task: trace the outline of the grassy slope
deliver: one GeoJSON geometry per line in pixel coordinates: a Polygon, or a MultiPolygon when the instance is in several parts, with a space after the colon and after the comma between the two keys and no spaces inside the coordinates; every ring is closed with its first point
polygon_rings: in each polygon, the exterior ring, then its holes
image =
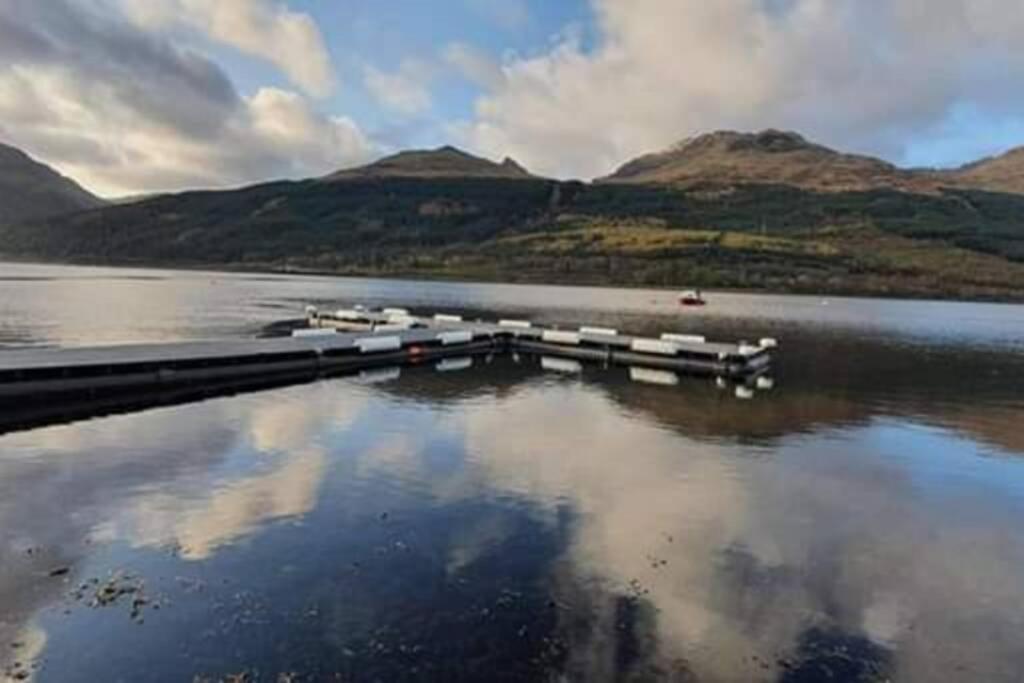
{"type": "Polygon", "coordinates": [[[1024,300],[1024,264],[932,241],[887,234],[869,226],[848,227],[804,235],[776,237],[729,232],[601,223],[590,223],[553,231],[548,230],[507,235],[470,248],[459,244],[389,259],[386,266],[370,268],[357,262],[328,270],[356,275],[375,274],[502,281],[647,286],[693,286],[754,289],[785,292],[1024,300]]]}

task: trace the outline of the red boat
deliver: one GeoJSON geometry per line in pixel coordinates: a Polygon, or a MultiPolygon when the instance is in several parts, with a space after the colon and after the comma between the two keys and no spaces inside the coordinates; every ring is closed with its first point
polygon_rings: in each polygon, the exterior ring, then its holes
{"type": "Polygon", "coordinates": [[[706,305],[706,302],[701,295],[700,290],[688,290],[680,293],[679,300],[680,304],[684,306],[701,306],[706,305]]]}

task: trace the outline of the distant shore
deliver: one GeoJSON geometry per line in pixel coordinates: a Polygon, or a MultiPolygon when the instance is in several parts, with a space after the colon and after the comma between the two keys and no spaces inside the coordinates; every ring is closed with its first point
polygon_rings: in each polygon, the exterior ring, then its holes
{"type": "Polygon", "coordinates": [[[901,299],[905,300],[1024,304],[1024,288],[1013,292],[956,294],[913,287],[901,287],[899,282],[885,283],[884,288],[833,287],[818,288],[807,286],[773,288],[761,287],[724,286],[693,281],[673,283],[616,282],[592,278],[571,279],[555,273],[532,272],[510,277],[503,273],[483,270],[470,270],[462,272],[411,271],[356,269],[337,271],[292,265],[271,264],[190,262],[186,263],[145,260],[106,262],[91,260],[46,260],[0,254],[0,262],[41,265],[131,269],[136,268],[161,270],[263,275],[327,277],[413,281],[521,285],[539,285],[559,287],[591,287],[615,289],[647,289],[669,291],[696,288],[709,292],[820,297],[866,298],[884,300],[901,299]]]}

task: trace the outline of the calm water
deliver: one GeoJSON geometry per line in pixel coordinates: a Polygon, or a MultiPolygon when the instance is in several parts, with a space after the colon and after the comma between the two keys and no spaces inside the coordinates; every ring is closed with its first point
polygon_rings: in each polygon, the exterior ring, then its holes
{"type": "Polygon", "coordinates": [[[479,358],[458,373],[408,367],[373,382],[340,378],[0,434],[0,674],[44,681],[313,681],[1021,681],[1024,666],[1024,307],[717,294],[699,315],[676,309],[672,292],[449,284],[0,265],[0,345],[62,345],[254,335],[271,322],[295,316],[304,304],[399,303],[422,309],[526,315],[538,320],[607,324],[637,331],[694,331],[724,338],[778,336],[783,344],[772,387],[745,401],[707,379],[683,378],[676,387],[638,383],[626,371],[587,367],[579,375],[547,372],[535,358],[479,358]]]}

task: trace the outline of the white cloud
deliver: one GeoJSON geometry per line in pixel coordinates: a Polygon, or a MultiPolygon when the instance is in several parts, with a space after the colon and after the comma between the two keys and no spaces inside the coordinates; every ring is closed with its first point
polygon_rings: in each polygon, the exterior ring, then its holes
{"type": "Polygon", "coordinates": [[[246,97],[221,120],[215,135],[211,137],[190,134],[138,116],[115,99],[83,101],[65,76],[53,72],[37,71],[32,73],[33,86],[27,86],[18,72],[0,75],[0,118],[18,103],[6,95],[29,92],[35,97],[40,86],[48,91],[48,120],[42,126],[30,121],[18,123],[5,118],[5,135],[94,191],[109,196],[178,189],[233,186],[273,178],[314,176],[370,159],[376,152],[373,144],[350,118],[328,117],[315,111],[300,94],[272,88],[262,88],[250,97],[246,97]]]}
{"type": "Polygon", "coordinates": [[[121,0],[127,15],[147,29],[158,29],[180,24],[196,29],[214,40],[231,46],[243,52],[266,60],[280,68],[294,83],[313,96],[322,97],[329,95],[334,88],[334,75],[329,54],[316,23],[309,15],[289,10],[284,4],[257,0],[121,0]]]}
{"type": "Polygon", "coordinates": [[[503,75],[477,103],[474,119],[453,128],[463,143],[491,156],[509,154],[546,175],[602,175],[629,157],[664,146],[693,133],[720,128],[757,129],[770,126],[797,129],[828,143],[899,158],[909,137],[940,125],[956,104],[967,102],[985,111],[1024,113],[1024,99],[1013,86],[1024,74],[1024,54],[1016,42],[1024,32],[1024,16],[1016,0],[789,0],[785,2],[761,0],[590,0],[595,13],[598,41],[592,48],[570,33],[544,54],[505,60],[503,75]]]}
{"type": "Polygon", "coordinates": [[[59,0],[42,3],[22,3],[0,0],[0,136],[101,194],[116,195],[200,187],[221,187],[280,177],[308,177],[367,160],[374,155],[374,145],[349,118],[320,114],[302,94],[265,86],[246,98],[237,92],[228,76],[215,62],[114,15],[102,15],[90,6],[59,0]]]}
{"type": "Polygon", "coordinates": [[[366,161],[377,153],[374,146],[351,118],[340,116],[328,117],[311,109],[307,101],[297,94],[272,88],[261,88],[253,97],[247,98],[248,116],[241,123],[238,133],[240,142],[247,140],[275,154],[280,162],[288,162],[292,168],[286,174],[292,176],[330,171],[344,165],[366,161]]]}
{"type": "Polygon", "coordinates": [[[433,69],[425,62],[414,59],[405,59],[395,72],[387,72],[369,65],[364,68],[364,83],[371,94],[381,105],[404,115],[412,115],[420,113],[430,108],[432,101],[429,84],[433,77],[433,69]]]}

